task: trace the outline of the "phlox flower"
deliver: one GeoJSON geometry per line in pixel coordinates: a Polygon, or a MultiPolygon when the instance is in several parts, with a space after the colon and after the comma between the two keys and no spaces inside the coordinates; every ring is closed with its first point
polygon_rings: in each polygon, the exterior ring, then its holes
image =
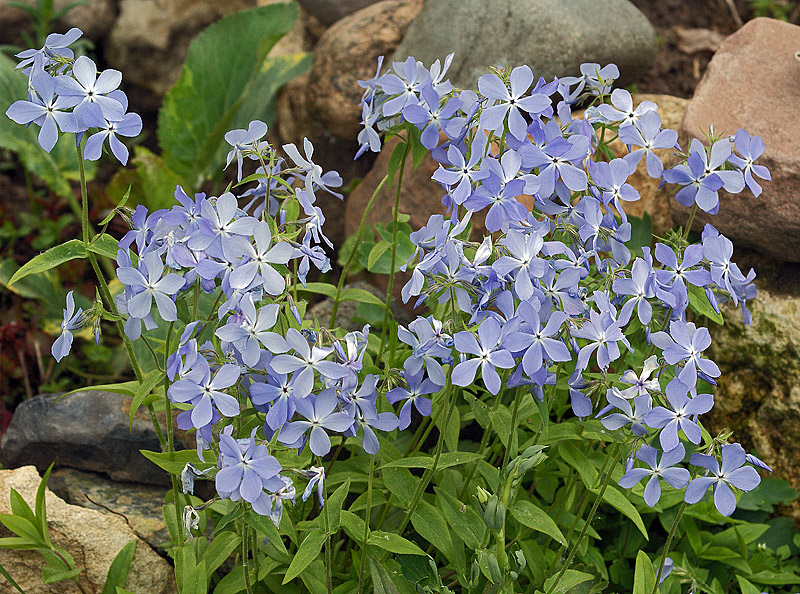
{"type": "Polygon", "coordinates": [[[649,477],[644,493],[644,499],[646,504],[652,507],[657,503],[661,495],[661,488],[659,479],[662,479],[674,488],[679,489],[686,487],[690,479],[690,472],[684,468],[675,468],[674,466],[682,461],[685,455],[684,445],[679,444],[674,448],[663,452],[659,461],[657,450],[649,445],[643,445],[636,451],[636,458],[645,463],[650,468],[630,468],[619,482],[620,486],[627,489],[631,488],[644,478],[649,477]]]}
{"type": "Polygon", "coordinates": [[[81,308],[75,309],[73,291],[68,291],[66,298],[66,307],[63,311],[63,319],[61,323],[61,334],[54,342],[51,348],[51,353],[58,363],[69,353],[73,340],[72,331],[82,326],[85,320],[85,314],[81,308]]]}
{"type": "Polygon", "coordinates": [[[685,501],[690,504],[696,503],[702,499],[709,487],[713,488],[715,508],[724,516],[730,516],[736,508],[736,498],[731,488],[732,486],[745,491],[750,491],[759,485],[761,479],[756,470],[749,466],[743,466],[746,462],[746,453],[739,443],[723,445],[721,449],[722,464],[713,456],[695,453],[690,457],[690,463],[695,466],[704,468],[708,471],[707,475],[696,478],[688,485],[685,494],[685,501]]]}
{"type": "Polygon", "coordinates": [[[354,420],[352,416],[345,412],[336,412],[338,400],[335,391],[331,389],[321,391],[316,397],[298,399],[295,403],[297,412],[306,419],[286,423],[282,428],[278,437],[279,441],[287,445],[293,445],[310,429],[309,445],[312,452],[318,456],[325,456],[330,450],[331,446],[330,439],[325,430],[342,433],[353,425],[354,420]]]}

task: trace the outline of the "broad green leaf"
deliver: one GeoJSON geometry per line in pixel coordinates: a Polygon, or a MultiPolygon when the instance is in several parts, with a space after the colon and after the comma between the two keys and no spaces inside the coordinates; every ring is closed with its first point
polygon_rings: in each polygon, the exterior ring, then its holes
{"type": "MultiPolygon", "coordinates": [[[[369,258],[375,258],[370,265],[370,259],[367,260],[367,268],[370,272],[378,274],[388,274],[392,272],[391,259],[391,242],[386,242],[388,246],[376,256],[375,251],[383,242],[377,244],[369,253],[369,258]]],[[[399,229],[397,235],[397,246],[395,260],[394,272],[398,272],[401,266],[405,264],[414,252],[416,248],[410,239],[409,233],[399,229]]]]}
{"type": "Polygon", "coordinates": [[[64,300],[64,292],[60,286],[58,275],[55,271],[51,270],[35,274],[29,274],[24,278],[15,282],[13,286],[9,286],[9,281],[20,267],[10,257],[0,261],[0,285],[4,286],[11,292],[27,299],[35,299],[44,303],[55,304],[59,312],[61,311],[61,304],[64,300]]]}
{"type": "Polygon", "coordinates": [[[303,291],[318,294],[324,295],[328,297],[334,298],[336,293],[336,287],[327,283],[317,282],[309,282],[304,286],[298,286],[297,290],[301,292],[303,291]]]}
{"type": "MultiPolygon", "coordinates": [[[[641,517],[636,509],[630,501],[618,490],[613,485],[608,485],[603,495],[603,501],[620,511],[623,515],[632,521],[642,534],[646,540],[650,540],[648,534],[641,517]]],[[[591,489],[594,494],[599,493],[599,489],[591,489]]]]}
{"type": "Polygon", "coordinates": [[[10,501],[12,514],[28,521],[34,526],[38,526],[39,522],[33,511],[21,495],[16,489],[10,488],[10,501]]]}
{"type": "Polygon", "coordinates": [[[127,579],[131,563],[134,555],[137,539],[133,539],[123,546],[117,554],[109,567],[105,584],[102,590],[101,594],[116,594],[117,588],[125,586],[127,579]]]}
{"type": "Polygon", "coordinates": [[[510,511],[514,518],[521,523],[529,528],[547,535],[554,539],[558,544],[566,545],[566,539],[550,516],[546,512],[529,501],[523,500],[516,501],[510,511]]]}
{"type": "Polygon", "coordinates": [[[13,579],[4,567],[0,564],[0,575],[6,579],[20,594],[26,594],[14,579],[13,579]]]}
{"type": "Polygon", "coordinates": [[[796,584],[800,583],[800,576],[793,573],[785,572],[779,572],[767,570],[763,570],[748,576],[748,580],[756,584],[771,585],[783,585],[796,584]]]}
{"type": "Polygon", "coordinates": [[[396,175],[408,148],[406,144],[401,142],[394,147],[390,156],[387,168],[388,182],[387,187],[391,189],[396,175]]]}
{"type": "Polygon", "coordinates": [[[421,144],[421,131],[410,123],[407,127],[409,141],[411,145],[412,160],[414,169],[417,169],[421,164],[429,150],[421,144]]]}
{"type": "Polygon", "coordinates": [[[349,493],[351,479],[347,478],[342,485],[341,484],[328,499],[327,505],[329,510],[329,534],[333,535],[339,530],[340,524],[340,518],[345,499],[349,493]]]}
{"type": "Polygon", "coordinates": [[[714,309],[705,293],[705,289],[689,284],[688,289],[689,306],[696,312],[704,316],[719,325],[724,325],[723,316],[714,309]]]}
{"type": "Polygon", "coordinates": [[[134,416],[145,399],[158,384],[162,383],[166,376],[165,373],[155,368],[147,374],[137,388],[133,396],[133,400],[130,405],[129,412],[129,425],[132,426],[134,416]]]}
{"type": "MultiPolygon", "coordinates": [[[[473,462],[481,458],[480,453],[466,452],[448,452],[440,455],[439,461],[437,465],[438,470],[473,462]]],[[[381,468],[418,468],[431,469],[434,461],[434,456],[413,456],[415,457],[402,458],[382,465],[381,468]]]]}
{"type": "Polygon", "coordinates": [[[412,500],[417,483],[420,479],[412,475],[409,470],[402,468],[385,468],[382,472],[382,478],[385,486],[400,502],[404,506],[408,506],[412,500]]]}
{"type": "Polygon", "coordinates": [[[432,505],[422,500],[421,500],[411,518],[411,522],[417,533],[439,550],[444,553],[446,557],[452,561],[454,557],[453,545],[449,530],[446,522],[440,511],[432,505]]]}
{"type": "Polygon", "coordinates": [[[93,239],[88,250],[99,255],[104,256],[116,261],[119,241],[108,234],[104,233],[93,239]]]}
{"type": "Polygon", "coordinates": [[[307,535],[298,549],[292,561],[287,570],[282,583],[286,584],[298,576],[319,555],[326,537],[322,532],[315,530],[307,535]]]}
{"type": "Polygon", "coordinates": [[[175,475],[180,475],[186,464],[191,462],[197,469],[203,469],[212,465],[210,464],[201,462],[195,450],[185,450],[174,452],[154,452],[146,450],[140,450],[143,456],[164,470],[175,475]]]}
{"type": "Polygon", "coordinates": [[[207,594],[208,583],[206,578],[207,570],[205,561],[201,560],[189,571],[184,574],[183,587],[180,594],[207,594]]]}
{"type": "Polygon", "coordinates": [[[247,98],[246,92],[257,75],[270,48],[292,28],[297,16],[297,7],[293,4],[274,4],[232,14],[205,29],[192,41],[178,81],[166,95],[159,114],[158,137],[167,166],[193,184],[213,175],[210,168],[237,113],[247,98]]]}
{"type": "Polygon", "coordinates": [[[391,242],[384,240],[382,240],[373,247],[369,254],[367,265],[367,271],[374,272],[373,267],[374,269],[375,264],[383,255],[391,250],[391,242]]]}
{"type": "Polygon", "coordinates": [[[247,521],[259,531],[259,533],[266,535],[268,542],[267,546],[274,548],[273,555],[278,554],[278,560],[284,563],[288,563],[291,559],[290,555],[284,544],[279,532],[270,518],[258,514],[250,508],[248,512],[248,517],[247,521]]]}
{"type": "Polygon", "coordinates": [[[757,587],[747,580],[738,574],[736,577],[742,594],[761,594],[761,589],[757,587]]]}
{"type": "Polygon", "coordinates": [[[351,539],[360,543],[362,541],[364,534],[364,520],[354,513],[347,510],[342,510],[340,516],[341,526],[351,539]]]}
{"type": "Polygon", "coordinates": [[[655,585],[656,578],[652,563],[645,551],[639,550],[637,555],[635,568],[633,594],[651,594],[655,585]]]}
{"type": "Polygon", "coordinates": [[[17,536],[24,538],[33,543],[37,543],[44,547],[47,546],[40,532],[35,524],[25,518],[10,514],[0,514],[0,522],[9,530],[17,536]]]}
{"type": "Polygon", "coordinates": [[[482,517],[469,505],[460,501],[443,489],[435,487],[437,498],[437,506],[443,513],[448,523],[456,534],[469,549],[478,549],[485,535],[485,524],[482,517]]]}
{"type": "MultiPolygon", "coordinates": [[[[27,96],[27,78],[23,73],[14,70],[16,63],[0,53],[0,115],[0,147],[13,151],[17,154],[25,170],[42,180],[56,194],[66,197],[73,193],[69,182],[79,180],[78,161],[74,135],[61,133],[57,143],[49,154],[38,144],[39,125],[24,126],[16,123],[4,115],[10,105],[19,100],[25,100],[27,96]]],[[[86,161],[85,166],[86,179],[92,179],[96,172],[96,162],[86,161]]]]}
{"type": "Polygon", "coordinates": [[[54,247],[36,256],[16,271],[7,284],[11,285],[28,275],[47,271],[65,262],[78,258],[85,258],[87,254],[85,247],[82,241],[75,239],[54,247]]]}
{"type": "Polygon", "coordinates": [[[385,302],[368,291],[357,288],[349,288],[342,291],[340,295],[340,301],[357,301],[361,303],[365,303],[375,305],[382,307],[385,305],[385,302]]]}
{"type": "Polygon", "coordinates": [[[551,577],[546,580],[544,586],[544,591],[553,594],[562,594],[568,592],[573,588],[590,580],[595,579],[593,575],[572,569],[568,569],[554,587],[554,584],[558,574],[551,577]]]}
{"type": "Polygon", "coordinates": [[[558,454],[571,466],[576,469],[586,487],[590,489],[594,487],[597,481],[598,471],[592,463],[578,447],[571,443],[564,443],[559,445],[558,450],[558,454]]]}
{"type": "Polygon", "coordinates": [[[379,531],[371,531],[366,544],[376,546],[390,552],[398,554],[425,555],[424,551],[415,544],[396,534],[379,531]]]}
{"type": "Polygon", "coordinates": [[[80,574],[82,568],[75,568],[68,570],[64,570],[63,568],[46,565],[42,571],[42,583],[47,585],[74,578],[80,574]]]}
{"type": "Polygon", "coordinates": [[[213,538],[201,556],[201,560],[205,562],[206,568],[206,580],[210,580],[215,571],[220,567],[237,548],[241,542],[241,537],[234,532],[223,532],[213,538]]]}
{"type": "MultiPolygon", "coordinates": [[[[370,557],[370,571],[372,578],[374,594],[399,594],[398,590],[391,578],[387,570],[377,561],[372,557],[370,557]]],[[[366,555],[366,552],[361,553],[366,555]]]]}
{"type": "Polygon", "coordinates": [[[35,499],[35,513],[37,522],[41,533],[46,544],[52,546],[47,523],[46,498],[47,483],[54,464],[52,462],[39,482],[35,499]]]}
{"type": "Polygon", "coordinates": [[[150,212],[163,208],[169,208],[175,204],[174,194],[176,187],[180,185],[191,195],[191,188],[185,179],[177,174],[169,168],[162,157],[155,154],[141,145],[136,145],[134,149],[134,155],[130,162],[131,167],[119,171],[114,175],[106,191],[112,195],[125,192],[129,189],[134,202],[146,206],[150,212]]]}

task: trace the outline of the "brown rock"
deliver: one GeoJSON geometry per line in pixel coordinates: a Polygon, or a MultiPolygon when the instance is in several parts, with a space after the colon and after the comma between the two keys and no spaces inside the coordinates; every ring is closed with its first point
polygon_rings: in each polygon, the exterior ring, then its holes
{"type": "MultiPolygon", "coordinates": [[[[800,118],[794,117],[800,100],[800,61],[794,56],[800,46],[800,27],[771,19],[759,18],[749,22],[740,30],[726,39],[712,60],[687,109],[681,131],[681,146],[688,146],[688,138],[701,136],[700,129],[707,129],[712,122],[717,133],[734,134],[739,127],[763,138],[767,150],[758,162],[769,167],[773,181],[763,183],[764,192],[756,199],[747,189],[735,196],[721,191],[719,215],[712,216],[699,212],[694,225],[699,229],[709,221],[737,245],[749,246],[782,261],[800,262],[800,146],[797,142],[800,132],[800,118]]],[[[684,222],[688,219],[687,210],[672,200],[670,204],[674,220],[684,222]]]]}
{"type": "MultiPolygon", "coordinates": [[[[45,498],[50,535],[54,544],[67,550],[82,569],[79,578],[83,590],[89,594],[99,594],[103,588],[111,562],[123,546],[133,539],[138,541],[131,565],[126,590],[151,594],[171,594],[177,592],[172,567],[146,544],[140,540],[122,518],[68,504],[47,489],[45,498]]],[[[70,579],[46,587],[41,581],[43,563],[41,555],[37,551],[1,549],[0,563],[27,594],[79,594],[80,590],[70,579]]],[[[10,488],[16,489],[32,507],[40,478],[33,465],[13,470],[0,472],[0,513],[10,513],[10,488]]],[[[10,536],[4,527],[2,536],[10,536]]],[[[4,591],[11,591],[4,581],[4,591]]]]}
{"type": "Polygon", "coordinates": [[[316,47],[314,63],[310,73],[309,84],[306,89],[308,114],[334,135],[345,140],[355,140],[360,129],[361,113],[359,103],[363,90],[356,81],[374,77],[378,56],[391,54],[400,42],[408,26],[422,8],[422,0],[384,0],[341,19],[327,30],[316,47]]]}
{"type": "Polygon", "coordinates": [[[119,15],[111,32],[106,54],[107,60],[125,73],[125,80],[162,96],[177,80],[191,40],[203,29],[223,16],[256,6],[256,0],[231,0],[227,2],[216,2],[212,0],[119,0],[119,15]]]}
{"type": "MultiPolygon", "coordinates": [[[[71,9],[53,25],[53,32],[64,33],[72,27],[78,27],[83,31],[84,37],[95,43],[105,39],[117,16],[115,2],[111,0],[90,0],[71,9]]],[[[3,2],[0,6],[0,42],[17,44],[22,43],[21,31],[30,28],[31,20],[27,12],[3,2]]],[[[53,8],[56,13],[73,2],[73,0],[55,0],[53,8]]],[[[35,0],[22,0],[22,3],[31,6],[36,4],[35,0]]]]}

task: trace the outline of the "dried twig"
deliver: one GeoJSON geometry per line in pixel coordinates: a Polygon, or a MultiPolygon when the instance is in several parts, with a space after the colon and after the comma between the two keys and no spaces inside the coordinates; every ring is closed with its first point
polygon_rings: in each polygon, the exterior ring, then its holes
{"type": "Polygon", "coordinates": [[[737,28],[741,28],[744,24],[742,19],[737,10],[733,0],[723,0],[728,9],[737,27],[737,28]]]}

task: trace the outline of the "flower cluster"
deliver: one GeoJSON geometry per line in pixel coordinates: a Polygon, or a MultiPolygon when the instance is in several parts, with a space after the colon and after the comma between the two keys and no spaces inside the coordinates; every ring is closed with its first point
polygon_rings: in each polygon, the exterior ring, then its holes
{"type": "Polygon", "coordinates": [[[361,151],[380,149],[378,130],[391,135],[410,125],[421,130],[421,141],[440,165],[432,178],[441,185],[445,215],[435,215],[409,237],[417,249],[406,264],[412,275],[403,289],[403,300],[443,305],[457,327],[461,317],[470,327],[448,337],[440,320],[421,318],[398,336],[412,349],[404,365],[409,391],[392,391],[391,399],[409,398],[404,412],[446,381],[443,366],[452,363],[451,383],[469,387],[478,375],[489,393],[497,394],[501,387],[529,385],[537,397],[544,398],[544,388],[566,373],[574,415],[587,418],[596,408],[605,428],[631,430],[633,451],[622,486],[630,487],[650,475],[644,498],[652,506],[660,498],[659,476],[678,489],[687,487],[686,502],[700,500],[702,486],[714,485],[717,509],[729,516],[736,504],[728,485],[749,491],[759,483],[757,472],[735,471],[745,462],[736,445],[722,446],[723,470],[707,454],[694,454],[688,463],[694,470],[673,467],[686,457],[681,438],[699,445],[703,435],[696,418],[713,407],[713,396],[697,392],[705,384],[713,385],[721,370],[703,354],[712,341],[707,330],[694,324],[689,313],[698,300],[719,311],[719,304],[727,301],[740,306],[746,323],[751,317],[745,303],[755,295],[753,270],[745,276],[731,260],[733,243],[708,224],[699,243],[689,245],[684,232],[633,253],[628,248],[632,228],[624,204],[640,198],[628,180],[642,163],[647,175],[676,186],[678,203],[714,214],[719,209],[719,191],[761,193],[754,176],[769,180],[769,172],[752,161],[763,152],[763,142],[740,129],[733,138],[710,137],[710,148],[695,139],[681,163],[666,169],[656,149],[680,150],[675,131],[662,129],[657,105],[646,100],[635,107],[627,90],[611,90],[617,67],[584,64],[581,77],[537,81],[528,66],[493,71],[478,80],[479,93],[455,90],[442,78],[453,56],[449,56],[442,68],[437,61],[429,70],[412,58],[362,83],[364,131],[360,137],[361,151]],[[627,148],[627,154],[615,158],[604,139],[617,135],[627,148]],[[634,352],[630,338],[645,335],[651,347],[647,356],[634,352]],[[479,244],[469,238],[469,224],[490,232],[479,244]],[[571,109],[581,100],[591,103],[580,118],[571,109]],[[693,479],[701,470],[713,475],[693,479]],[[649,468],[633,467],[637,459],[649,468]]]}
{"type": "Polygon", "coordinates": [[[16,55],[23,60],[17,65],[28,77],[28,99],[14,102],[5,114],[16,123],[28,125],[32,123],[40,127],[38,140],[43,149],[50,152],[58,140],[58,132],[82,134],[94,130],[87,140],[84,149],[84,159],[99,160],[106,140],[115,157],[124,165],[130,155],[127,148],[117,136],[134,137],[142,131],[142,120],[138,114],[127,113],[128,101],[124,92],[119,89],[123,75],[115,69],[108,69],[98,74],[97,65],[87,56],[76,57],[68,46],[76,41],[83,33],[75,27],[64,34],[50,34],[46,39],[44,47],[38,50],[26,50],[16,55]]]}

